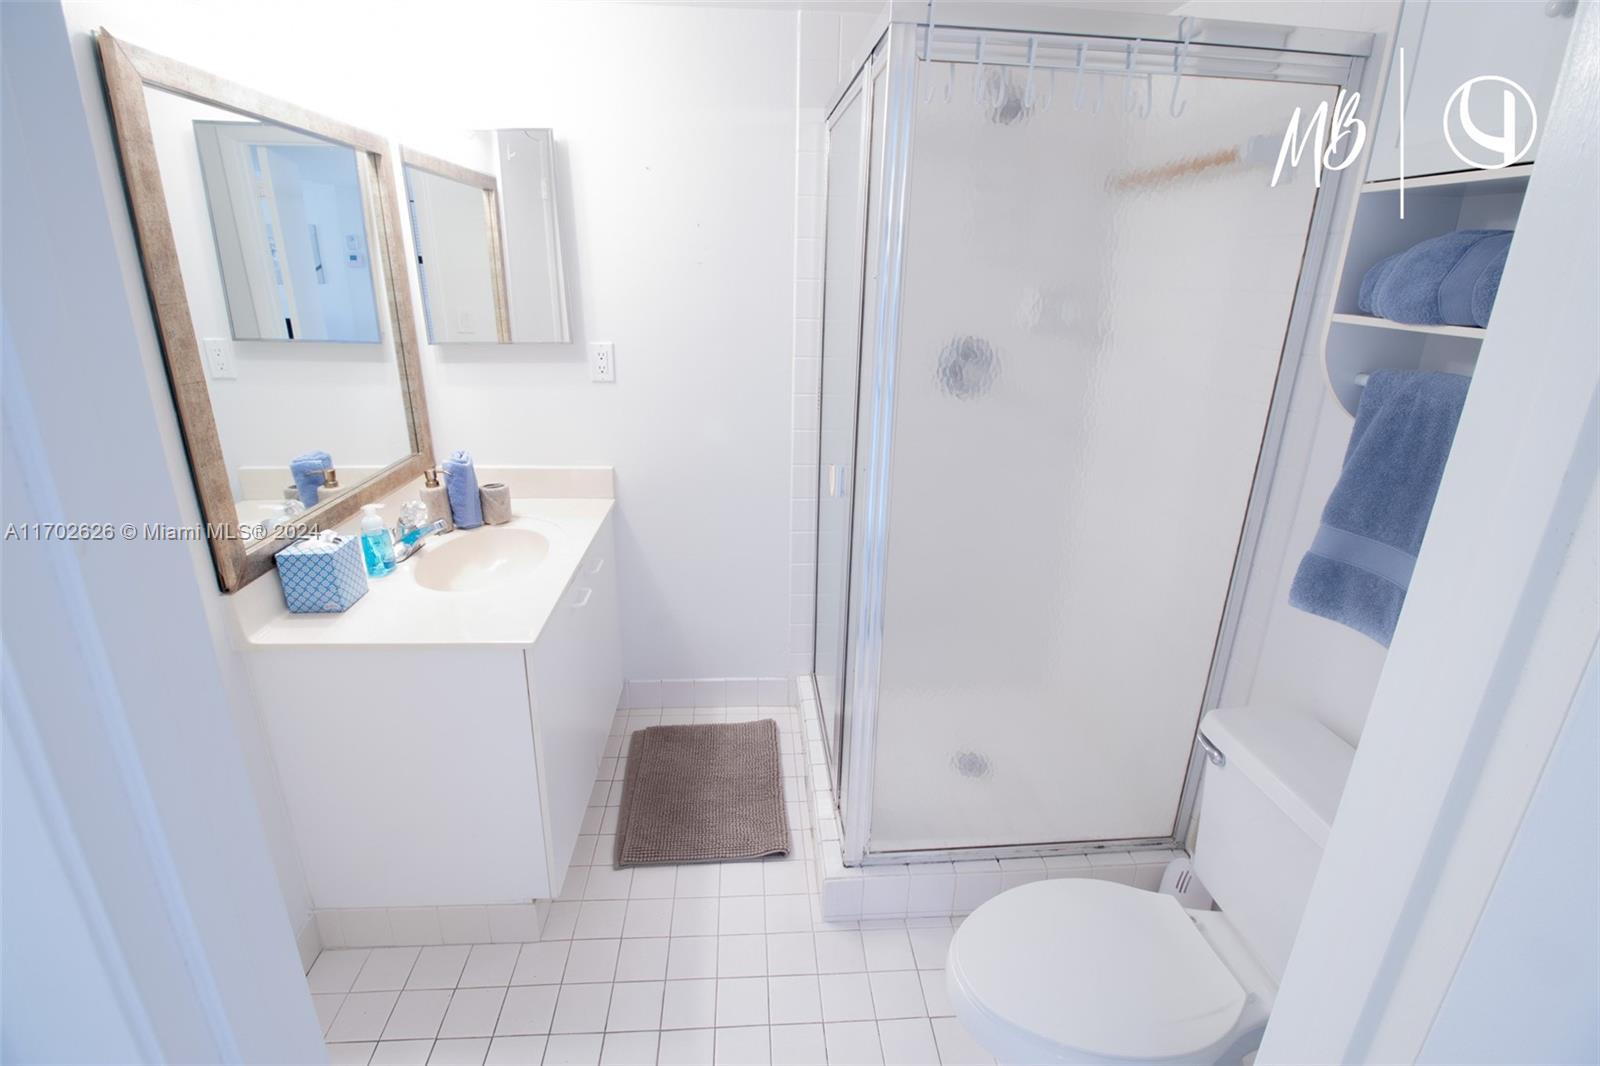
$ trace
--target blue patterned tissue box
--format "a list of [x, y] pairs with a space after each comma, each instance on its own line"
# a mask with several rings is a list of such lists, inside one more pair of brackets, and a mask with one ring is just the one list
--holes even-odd
[[298, 613], [343, 612], [367, 593], [368, 583], [358, 538], [325, 532], [311, 537], [301, 538], [278, 552], [275, 558], [282, 588], [289, 610]]

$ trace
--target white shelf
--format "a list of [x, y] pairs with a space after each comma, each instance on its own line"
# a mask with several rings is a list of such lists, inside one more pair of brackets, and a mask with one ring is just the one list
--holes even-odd
[[1533, 170], [1533, 164], [1528, 163], [1492, 170], [1475, 169], [1449, 173], [1366, 182], [1361, 189], [1363, 194], [1400, 190], [1403, 186], [1405, 192], [1443, 192], [1455, 194], [1488, 194], [1523, 191]]
[[1369, 315], [1345, 313], [1336, 313], [1331, 316], [1334, 323], [1389, 330], [1395, 330], [1441, 336], [1480, 340], [1486, 335], [1486, 329], [1478, 327], [1469, 327], [1450, 325], [1428, 325], [1401, 323]]

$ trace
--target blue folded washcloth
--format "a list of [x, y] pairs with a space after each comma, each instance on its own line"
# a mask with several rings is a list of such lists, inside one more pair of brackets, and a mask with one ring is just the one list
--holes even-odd
[[458, 529], [472, 529], [484, 524], [478, 484], [472, 459], [467, 452], [458, 450], [450, 455], [442, 464], [453, 521]]
[[324, 483], [323, 472], [333, 467], [331, 455], [325, 451], [314, 451], [302, 454], [291, 460], [290, 467], [293, 480], [297, 490], [300, 503], [308, 508], [316, 505], [318, 501], [318, 490]]
[[1425, 240], [1372, 266], [1362, 278], [1357, 303], [1361, 312], [1407, 324], [1487, 326], [1512, 237], [1510, 230], [1462, 230]]
[[1363, 391], [1342, 471], [1323, 512], [1322, 523], [1294, 578], [1288, 600], [1293, 606], [1352, 627], [1386, 646], [1390, 644], [1471, 380], [1465, 376], [1421, 371], [1374, 371]]

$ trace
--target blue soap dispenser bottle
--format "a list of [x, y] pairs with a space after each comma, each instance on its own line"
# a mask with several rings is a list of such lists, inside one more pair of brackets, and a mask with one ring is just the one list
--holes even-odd
[[372, 577], [380, 577], [391, 573], [396, 566], [392, 536], [378, 512], [381, 504], [368, 504], [363, 507], [364, 514], [361, 520], [361, 544], [367, 574]]

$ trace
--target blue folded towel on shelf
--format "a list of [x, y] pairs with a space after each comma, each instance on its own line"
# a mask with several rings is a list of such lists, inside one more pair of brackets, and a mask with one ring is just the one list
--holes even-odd
[[483, 525], [483, 518], [479, 488], [472, 459], [467, 452], [458, 450], [450, 455], [442, 465], [453, 522], [458, 529], [470, 529]]
[[324, 482], [323, 472], [333, 467], [331, 455], [325, 451], [311, 451], [298, 456], [291, 460], [290, 467], [293, 480], [297, 490], [300, 503], [308, 508], [316, 505], [318, 501], [318, 491]]
[[1470, 383], [1466, 376], [1422, 371], [1374, 371], [1363, 391], [1342, 471], [1323, 512], [1322, 523], [1295, 576], [1288, 599], [1292, 606], [1347, 625], [1388, 647], [1398, 619]]
[[1461, 230], [1430, 239], [1380, 261], [1366, 272], [1359, 288], [1358, 307], [1364, 313], [1403, 323], [1429, 325], [1487, 326], [1511, 242], [1512, 230]]

